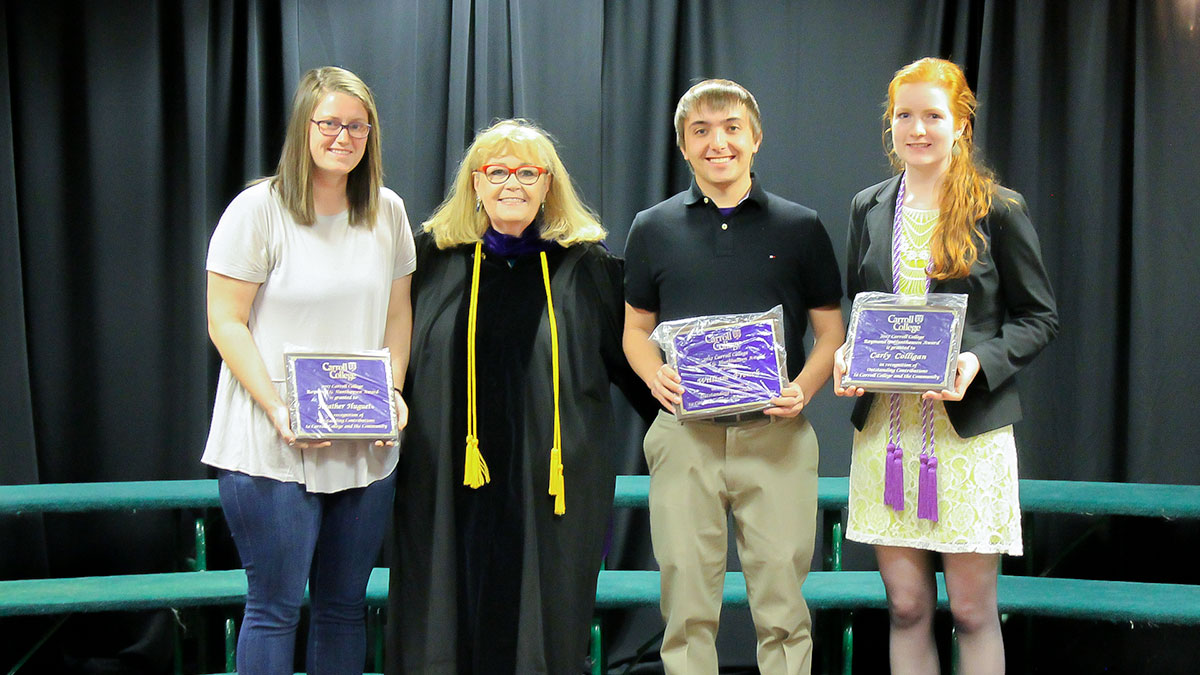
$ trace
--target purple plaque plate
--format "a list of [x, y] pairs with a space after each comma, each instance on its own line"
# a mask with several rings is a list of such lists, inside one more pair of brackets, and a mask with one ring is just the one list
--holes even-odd
[[285, 357], [287, 382], [292, 426], [297, 438], [306, 440], [369, 439], [387, 439], [396, 437], [395, 416], [391, 367], [389, 355], [345, 353], [314, 354], [310, 353], [286, 353]]
[[779, 396], [781, 390], [787, 383], [783, 342], [782, 307], [770, 311], [754, 314], [713, 316], [668, 322], [661, 325], [664, 331], [657, 340], [665, 349], [668, 364], [678, 372], [684, 388], [681, 404], [676, 406], [677, 419], [698, 419], [760, 411], [770, 406], [770, 400]]
[[884, 392], [915, 393], [953, 389], [965, 310], [965, 298], [948, 306], [926, 301], [919, 296], [917, 300], [871, 302], [855, 300], [848, 340], [850, 347], [845, 357], [847, 370], [843, 378], [843, 385]]

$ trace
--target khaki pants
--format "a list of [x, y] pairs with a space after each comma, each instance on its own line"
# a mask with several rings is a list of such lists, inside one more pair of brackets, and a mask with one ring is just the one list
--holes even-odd
[[661, 410], [643, 441], [651, 478], [649, 498], [653, 549], [662, 573], [661, 609], [666, 625], [661, 652], [665, 672], [674, 675], [715, 675], [718, 671], [715, 641], [718, 626], [727, 551], [727, 509], [733, 512], [740, 561], [746, 578], [751, 613], [756, 629], [758, 666], [763, 675], [808, 674], [811, 670], [811, 619], [800, 589], [812, 561], [816, 523], [818, 444], [814, 430], [803, 416], [723, 425], [710, 422], [680, 422]]

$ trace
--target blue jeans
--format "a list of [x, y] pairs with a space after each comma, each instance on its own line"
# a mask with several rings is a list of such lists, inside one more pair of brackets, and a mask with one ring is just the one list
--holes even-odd
[[311, 609], [306, 661], [309, 675], [362, 674], [366, 652], [365, 617], [365, 588], [379, 552], [394, 491], [395, 473], [366, 487], [325, 494], [306, 492], [303, 485], [221, 470], [218, 480], [221, 503], [249, 582], [245, 614], [238, 640], [237, 667], [239, 675], [292, 674], [296, 634], [306, 581], [309, 585]]

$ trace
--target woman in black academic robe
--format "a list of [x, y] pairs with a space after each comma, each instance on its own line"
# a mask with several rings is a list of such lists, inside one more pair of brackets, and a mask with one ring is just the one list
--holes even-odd
[[614, 382], [643, 402], [644, 390], [624, 360], [621, 347], [623, 304], [621, 263], [600, 244], [605, 232], [575, 194], [568, 175], [546, 133], [524, 121], [508, 119], [480, 133], [467, 152], [450, 194], [417, 237], [417, 269], [413, 282], [414, 323], [411, 361], [404, 390], [411, 410], [398, 472], [388, 625], [388, 673], [576, 673], [582, 668], [615, 478], [614, 427], [609, 385]]

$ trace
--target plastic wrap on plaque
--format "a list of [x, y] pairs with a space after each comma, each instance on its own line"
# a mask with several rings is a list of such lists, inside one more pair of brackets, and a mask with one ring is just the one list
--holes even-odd
[[288, 403], [293, 431], [300, 440], [389, 439], [397, 437], [396, 416], [390, 355], [387, 349], [350, 352], [314, 353], [290, 348], [284, 355]]
[[761, 411], [770, 407], [770, 400], [779, 396], [782, 388], [788, 384], [782, 305], [765, 312], [706, 316], [662, 322], [649, 336], [664, 352], [666, 361], [680, 376], [684, 390], [681, 403], [676, 405], [675, 414], [679, 420], [698, 419]]
[[858, 387], [870, 391], [900, 393], [919, 393], [927, 391], [953, 390], [967, 305], [967, 294], [932, 293], [924, 295], [908, 295], [862, 291], [853, 301], [847, 336], [848, 349], [844, 355], [846, 368], [841, 384], [846, 387]]

